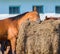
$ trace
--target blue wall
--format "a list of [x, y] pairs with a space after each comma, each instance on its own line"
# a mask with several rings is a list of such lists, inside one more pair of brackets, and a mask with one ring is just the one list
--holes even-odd
[[20, 13], [22, 13], [28, 11], [32, 11], [32, 6], [35, 5], [43, 5], [43, 9], [44, 13], [55, 13], [55, 7], [56, 5], [60, 6], [60, 0], [4, 0], [0, 1], [0, 14], [9, 14], [9, 6], [20, 6]]

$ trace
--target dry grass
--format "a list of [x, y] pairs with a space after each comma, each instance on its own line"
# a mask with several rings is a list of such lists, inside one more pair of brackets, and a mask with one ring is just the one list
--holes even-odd
[[60, 47], [59, 49], [60, 43], [59, 45], [60, 41], [60, 20], [46, 20], [48, 21], [44, 21], [39, 24], [38, 24], [35, 22], [30, 22], [30, 23], [27, 21], [21, 25], [18, 36], [17, 43], [17, 47], [16, 48], [17, 54], [60, 54]]

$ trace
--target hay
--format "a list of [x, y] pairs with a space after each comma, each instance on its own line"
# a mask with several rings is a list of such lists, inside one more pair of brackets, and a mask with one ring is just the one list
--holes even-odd
[[59, 45], [60, 41], [60, 20], [46, 20], [48, 21], [44, 21], [39, 24], [38, 24], [35, 22], [30, 22], [30, 23], [27, 21], [21, 25], [18, 36], [17, 43], [17, 47], [16, 48], [17, 54], [60, 54], [60, 48], [59, 47], [60, 43]]

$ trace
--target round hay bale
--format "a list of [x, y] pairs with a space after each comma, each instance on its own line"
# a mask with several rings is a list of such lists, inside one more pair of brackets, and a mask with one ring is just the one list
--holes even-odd
[[26, 37], [25, 34], [25, 30], [29, 24], [29, 21], [28, 20], [22, 24], [21, 25], [19, 31], [17, 42], [16, 50], [16, 54], [24, 54], [25, 52], [25, 43], [24, 42], [26, 41], [24, 41]]
[[60, 48], [59, 47], [60, 43], [59, 45], [60, 41], [60, 22], [57, 20], [47, 20], [45, 21], [44, 21], [39, 24], [35, 23], [37, 22], [32, 22], [28, 23], [28, 22], [22, 24], [22, 26], [20, 28], [17, 41], [17, 47], [16, 48], [17, 54], [60, 54]]

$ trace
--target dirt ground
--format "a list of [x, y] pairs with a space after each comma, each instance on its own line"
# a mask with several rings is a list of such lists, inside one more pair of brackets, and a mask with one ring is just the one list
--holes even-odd
[[48, 20], [44, 21], [39, 24], [35, 22], [31, 22], [27, 21], [23, 23], [20, 27], [17, 41], [17, 45], [16, 50], [17, 54], [60, 54], [60, 20]]

